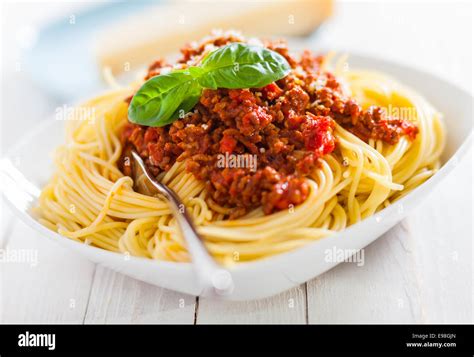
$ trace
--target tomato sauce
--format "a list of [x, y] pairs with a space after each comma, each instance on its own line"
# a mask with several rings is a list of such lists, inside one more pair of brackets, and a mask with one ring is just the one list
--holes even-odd
[[[339, 83], [333, 75], [320, 69], [322, 58], [305, 51], [299, 60], [290, 55], [286, 46], [280, 42], [267, 42], [266, 46], [284, 56], [294, 70], [287, 76], [262, 88], [250, 89], [205, 89], [195, 109], [183, 118], [163, 127], [147, 127], [128, 123], [121, 134], [123, 142], [136, 148], [154, 174], [168, 170], [177, 161], [185, 161], [187, 171], [193, 173], [196, 178], [205, 182], [209, 198], [220, 205], [231, 208], [230, 218], [236, 218], [258, 207], [262, 207], [265, 214], [295, 206], [303, 202], [308, 197], [309, 188], [305, 178], [310, 172], [319, 166], [319, 159], [335, 150], [337, 143], [334, 133], [336, 122], [363, 140], [378, 139], [393, 145], [404, 135], [414, 140], [419, 129], [411, 122], [397, 118], [387, 117], [380, 108], [374, 106], [364, 111], [353, 99], [344, 97]], [[184, 64], [201, 56], [207, 44], [221, 46], [236, 41], [231, 37], [218, 37], [201, 44], [189, 45], [182, 50], [183, 56], [178, 62]], [[256, 167], [219, 167], [217, 163], [223, 154], [239, 156], [252, 155], [256, 158]], [[164, 61], [157, 61], [150, 68], [147, 78], [159, 74]]]

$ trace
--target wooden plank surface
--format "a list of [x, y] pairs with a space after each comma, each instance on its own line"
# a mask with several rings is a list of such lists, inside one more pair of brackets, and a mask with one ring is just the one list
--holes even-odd
[[308, 316], [309, 323], [408, 323], [423, 322], [423, 308], [420, 300], [416, 269], [413, 259], [413, 251], [410, 245], [408, 221], [404, 221], [373, 243], [364, 249], [364, 264], [360, 266], [355, 263], [344, 263], [308, 283]]
[[155, 323], [178, 324], [193, 324], [195, 316], [195, 297], [168, 290], [147, 284], [100, 266], [97, 266], [86, 315], [84, 320], [85, 324], [98, 323]]
[[18, 257], [0, 263], [2, 284], [2, 312], [0, 316], [0, 323], [82, 323], [84, 318], [88, 302], [88, 298], [93, 279], [94, 265], [76, 254], [46, 239], [21, 222], [15, 221], [7, 243], [3, 248]]
[[295, 288], [291, 289], [271, 298], [250, 301], [236, 302], [231, 302], [219, 300], [200, 298], [197, 310], [197, 324], [228, 324], [232, 323], [243, 324], [304, 324], [307, 322], [306, 310], [306, 285], [303, 284]]

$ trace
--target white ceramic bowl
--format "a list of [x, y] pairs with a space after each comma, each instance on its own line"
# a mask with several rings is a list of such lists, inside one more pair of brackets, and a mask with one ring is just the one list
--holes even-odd
[[[338, 263], [325, 261], [325, 253], [327, 249], [361, 249], [372, 242], [406, 216], [450, 172], [471, 144], [472, 138], [472, 111], [473, 99], [471, 95], [447, 82], [425, 73], [385, 61], [351, 54], [350, 59], [352, 68], [364, 68], [382, 71], [389, 74], [423, 94], [434, 106], [445, 114], [448, 132], [446, 149], [443, 158], [443, 166], [436, 175], [392, 206], [334, 236], [317, 241], [294, 251], [251, 263], [242, 263], [231, 270], [235, 285], [233, 293], [224, 298], [232, 300], [240, 300], [261, 298], [275, 294], [302, 283], [334, 267]], [[21, 140], [0, 162], [0, 173], [2, 190], [19, 218], [45, 236], [77, 252], [90, 260], [137, 279], [166, 288], [195, 295], [200, 294], [191, 264], [156, 261], [140, 258], [130, 257], [96, 248], [64, 238], [42, 226], [30, 216], [29, 209], [34, 203], [42, 187], [48, 180], [53, 170], [51, 154], [54, 148], [63, 141], [63, 121], [51, 120], [45, 122]]]

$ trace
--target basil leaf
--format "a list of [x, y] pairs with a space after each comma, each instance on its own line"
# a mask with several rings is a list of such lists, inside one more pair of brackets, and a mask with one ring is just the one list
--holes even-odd
[[181, 118], [197, 104], [201, 95], [203, 88], [208, 88], [212, 89], [223, 88], [235, 89], [240, 88], [256, 88], [261, 87], [280, 79], [287, 75], [291, 69], [285, 58], [276, 52], [257, 46], [252, 46], [241, 43], [232, 43], [208, 54], [199, 66], [192, 66], [186, 69], [152, 77], [146, 82], [142, 86], [133, 97], [128, 110], [129, 121], [142, 125], [157, 127], [169, 124], [177, 119]]
[[216, 50], [208, 54], [203, 60], [200, 67], [205, 71], [198, 79], [201, 86], [209, 89], [226, 88], [232, 89], [243, 88], [255, 88], [262, 87], [282, 78], [286, 76], [291, 70], [290, 66], [284, 57], [276, 52], [267, 49], [263, 47], [247, 45], [242, 43], [232, 43]]
[[188, 97], [184, 99], [174, 113], [171, 115], [169, 119], [161, 122], [159, 126], [163, 126], [171, 123], [178, 119], [183, 119], [185, 114], [191, 111], [194, 107], [199, 101], [202, 93], [202, 88], [195, 79], [192, 85], [188, 94]]
[[186, 69], [173, 72], [153, 77], [143, 84], [134, 96], [129, 106], [128, 115], [130, 121], [139, 124], [147, 126], [163, 126], [172, 122], [178, 118], [180, 113], [185, 113], [192, 109], [199, 99], [202, 89], [195, 78]]

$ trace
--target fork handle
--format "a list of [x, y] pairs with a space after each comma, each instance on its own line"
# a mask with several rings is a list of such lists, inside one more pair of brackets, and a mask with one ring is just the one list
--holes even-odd
[[205, 247], [202, 239], [197, 232], [192, 220], [187, 211], [185, 206], [175, 192], [165, 185], [157, 182], [144, 163], [138, 153], [133, 150], [132, 155], [154, 188], [164, 196], [169, 201], [171, 210], [176, 220], [181, 233], [187, 244], [187, 247], [193, 261], [193, 265], [203, 293], [222, 295], [226, 295], [231, 293], [234, 287], [231, 274], [225, 269], [218, 266]]
[[204, 291], [211, 292], [213, 289], [216, 294], [221, 295], [229, 294], [233, 289], [233, 282], [230, 273], [226, 270], [218, 266], [205, 247], [202, 238], [197, 232], [195, 227], [184, 205], [175, 193], [165, 186], [167, 192], [166, 197], [169, 201], [180, 230], [187, 244], [187, 247], [194, 262], [196, 272]]

